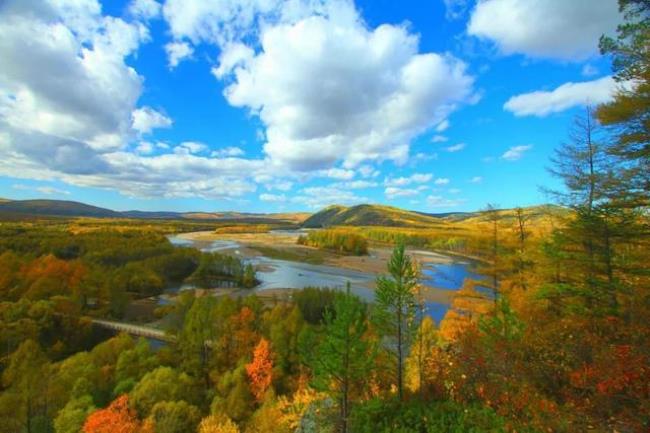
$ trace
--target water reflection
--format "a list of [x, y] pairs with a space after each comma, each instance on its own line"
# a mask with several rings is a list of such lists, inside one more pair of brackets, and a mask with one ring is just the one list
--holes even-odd
[[[260, 283], [254, 290], [261, 291], [272, 289], [300, 289], [308, 286], [317, 287], [327, 287], [343, 289], [349, 281], [352, 291], [366, 301], [372, 301], [374, 297], [374, 288], [377, 275], [373, 273], [365, 272], [325, 265], [320, 265], [269, 258], [264, 256], [257, 256], [244, 259], [258, 268], [257, 277]], [[460, 290], [466, 278], [480, 280], [481, 276], [471, 271], [471, 264], [465, 261], [451, 261], [447, 263], [424, 263], [422, 267], [422, 283], [432, 288], [453, 291]], [[179, 246], [193, 246], [205, 252], [231, 252], [239, 254], [240, 244], [234, 240], [195, 241], [173, 236], [169, 236], [170, 243]], [[449, 303], [433, 302], [427, 302], [428, 313], [438, 324], [449, 308]], [[193, 289], [192, 285], [186, 284], [178, 289], [182, 290]], [[284, 235], [293, 233], [297, 231], [282, 231]], [[487, 290], [479, 287], [481, 291]]]

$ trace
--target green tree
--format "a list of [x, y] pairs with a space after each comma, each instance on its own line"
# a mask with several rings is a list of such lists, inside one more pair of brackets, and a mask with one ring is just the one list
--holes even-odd
[[160, 367], [146, 374], [134, 388], [130, 395], [130, 399], [140, 415], [144, 417], [148, 416], [156, 403], [163, 401], [171, 401], [184, 400], [190, 403], [195, 402], [201, 396], [197, 393], [197, 389], [193, 379], [183, 372], [179, 372], [169, 367]]
[[404, 245], [400, 243], [395, 247], [387, 265], [389, 275], [379, 277], [377, 281], [376, 298], [376, 317], [379, 327], [388, 338], [385, 349], [393, 354], [396, 360], [396, 375], [398, 395], [399, 399], [403, 400], [403, 384], [404, 362], [412, 337], [413, 332], [417, 325], [415, 318], [415, 311], [416, 303], [414, 290], [418, 283], [418, 275], [417, 270], [410, 257], [406, 254]]
[[81, 397], [71, 399], [57, 415], [54, 421], [54, 428], [56, 433], [79, 433], [81, 430], [87, 417], [96, 409], [93, 403], [93, 398], [89, 395], [85, 395]]
[[619, 88], [612, 101], [599, 107], [597, 112], [598, 120], [611, 128], [616, 138], [613, 145], [608, 148], [610, 152], [624, 159], [627, 163], [623, 172], [624, 183], [619, 191], [636, 205], [648, 205], [648, 195], [650, 189], [650, 4], [647, 0], [619, 0], [619, 8], [624, 16], [624, 22], [618, 26], [616, 37], [602, 36], [600, 42], [601, 53], [611, 55], [616, 80], [627, 85]]
[[[27, 433], [35, 432], [34, 423], [37, 418], [48, 417], [46, 399], [50, 376], [50, 365], [49, 361], [38, 344], [32, 340], [26, 340], [18, 348], [8, 359], [8, 365], [1, 378], [6, 389], [4, 393], [8, 394], [7, 399], [3, 404], [11, 403], [11, 416], [19, 421]], [[6, 421], [13, 424], [13, 420]]]
[[370, 372], [372, 365], [374, 346], [365, 336], [367, 329], [366, 307], [357, 297], [351, 294], [348, 282], [348, 287], [345, 293], [339, 293], [335, 298], [333, 309], [326, 312], [322, 340], [310, 358], [310, 363], [314, 373], [313, 384], [315, 388], [326, 392], [338, 402], [341, 431], [347, 432], [351, 395], [361, 390]]
[[155, 433], [183, 433], [196, 431], [198, 425], [201, 419], [201, 414], [199, 410], [196, 406], [191, 405], [184, 401], [163, 401], [155, 404], [152, 409], [149, 419], [153, 422]]

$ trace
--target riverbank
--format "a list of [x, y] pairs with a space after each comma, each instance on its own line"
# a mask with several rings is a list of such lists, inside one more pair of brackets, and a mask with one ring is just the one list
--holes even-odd
[[[241, 257], [248, 258], [264, 256], [274, 259], [278, 259], [323, 265], [367, 273], [378, 274], [385, 272], [388, 259], [393, 251], [391, 247], [370, 247], [368, 256], [353, 256], [341, 255], [313, 247], [296, 244], [301, 231], [289, 231], [258, 233], [231, 233], [225, 234], [208, 231], [199, 232], [183, 233], [175, 237], [193, 242], [197, 248], [207, 247], [215, 241], [234, 241], [238, 246], [231, 248], [219, 248], [224, 252], [234, 253]], [[408, 253], [421, 265], [434, 264], [444, 264], [448, 265], [457, 261], [445, 255], [430, 251], [415, 249], [407, 249]]]

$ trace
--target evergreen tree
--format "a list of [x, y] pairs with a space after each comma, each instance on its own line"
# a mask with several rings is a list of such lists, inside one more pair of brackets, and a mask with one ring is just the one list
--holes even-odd
[[350, 398], [354, 391], [359, 392], [371, 369], [374, 348], [372, 342], [368, 341], [364, 336], [367, 330], [366, 307], [358, 298], [350, 293], [349, 284], [346, 292], [338, 294], [335, 298], [333, 309], [327, 311], [325, 315], [323, 340], [318, 345], [313, 355], [308, 357], [314, 373], [313, 383], [314, 387], [327, 393], [338, 402], [340, 418], [340, 432], [347, 432], [348, 420], [350, 409]]
[[387, 265], [389, 275], [379, 277], [377, 281], [376, 298], [376, 317], [379, 326], [387, 338], [386, 350], [393, 354], [396, 360], [396, 375], [398, 395], [399, 399], [403, 400], [403, 384], [404, 362], [412, 337], [413, 331], [417, 328], [416, 317], [416, 303], [414, 291], [418, 283], [418, 275], [417, 270], [410, 257], [406, 255], [404, 245], [400, 243], [395, 247]]

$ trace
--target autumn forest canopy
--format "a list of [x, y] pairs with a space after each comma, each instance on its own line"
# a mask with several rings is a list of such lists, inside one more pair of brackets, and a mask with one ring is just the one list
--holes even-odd
[[[554, 182], [542, 186], [548, 205], [509, 207], [486, 203], [479, 211], [433, 214], [377, 205], [331, 206], [312, 214], [117, 212], [73, 202], [9, 201], [0, 204], [0, 433], [290, 433], [603, 432], [650, 432], [650, 1], [618, 0], [623, 20], [614, 34], [601, 36], [598, 48], [611, 62], [617, 90], [610, 101], [581, 107], [546, 164]], [[441, 288], [435, 268], [447, 266], [463, 275], [460, 287]]]

